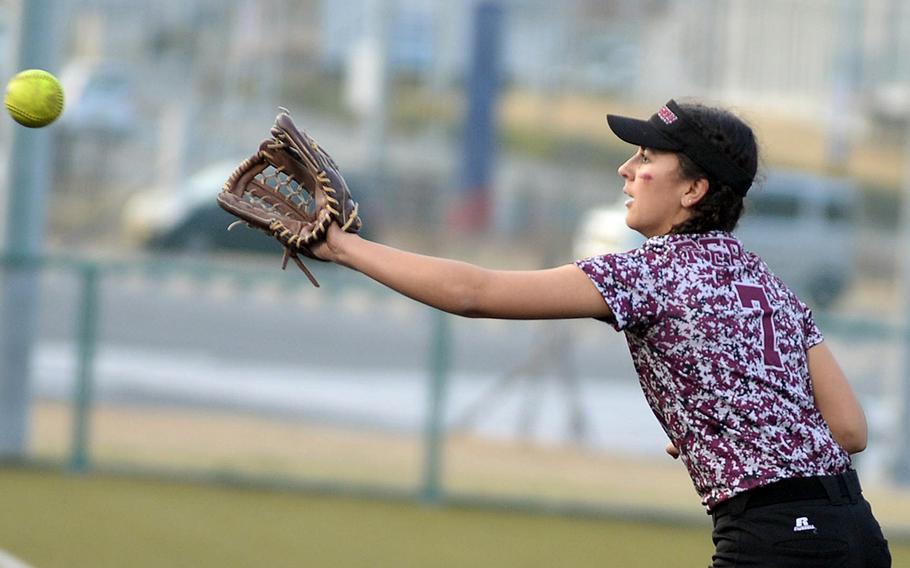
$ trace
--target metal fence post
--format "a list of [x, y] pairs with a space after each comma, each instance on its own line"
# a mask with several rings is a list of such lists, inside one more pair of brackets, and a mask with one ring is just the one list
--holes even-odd
[[71, 469], [78, 472], [86, 471], [90, 466], [89, 447], [90, 443], [89, 436], [90, 417], [92, 404], [92, 390], [94, 378], [94, 360], [97, 339], [99, 269], [97, 264], [87, 262], [81, 266], [82, 290], [77, 332], [78, 349], [76, 382], [73, 397], [73, 437], [72, 442]]
[[[31, 266], [21, 267], [8, 265], [0, 284], [0, 300], [4, 318], [0, 323], [0, 459], [21, 459], [25, 458], [29, 407], [29, 383], [32, 375], [31, 360], [34, 339], [33, 335], [38, 307], [38, 276]], [[53, 167], [53, 139], [48, 129], [32, 129], [14, 126], [10, 140], [9, 173], [5, 191], [0, 191], [0, 196], [7, 200], [3, 237], [6, 254], [15, 259], [31, 260], [40, 256], [44, 240], [46, 195], [50, 186]], [[18, 69], [41, 68], [53, 70], [56, 50], [59, 42], [48, 40], [55, 37], [56, 0], [28, 0], [21, 3], [20, 30], [17, 63]]]
[[430, 382], [428, 390], [428, 404], [425, 431], [425, 460], [422, 496], [424, 501], [434, 503], [440, 500], [442, 493], [441, 475], [442, 469], [442, 460], [445, 442], [445, 406], [446, 390], [450, 368], [451, 336], [449, 315], [437, 310], [434, 314], [432, 340], [430, 355]]
[[892, 477], [899, 485], [906, 486], [910, 485], [910, 457], [904, 449], [902, 443], [910, 432], [910, 328], [907, 323], [907, 318], [910, 313], [910, 124], [904, 130], [904, 166], [903, 170], [899, 243], [896, 260], [900, 270], [900, 282], [903, 298], [904, 323], [902, 327], [902, 374], [898, 389], [894, 396], [898, 397], [899, 403], [897, 415], [892, 433], [892, 456], [891, 471]]

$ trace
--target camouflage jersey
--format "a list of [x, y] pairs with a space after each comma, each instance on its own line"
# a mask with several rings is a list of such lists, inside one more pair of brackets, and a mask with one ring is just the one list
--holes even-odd
[[710, 509], [735, 494], [785, 478], [837, 474], [850, 467], [850, 457], [836, 442], [814, 403], [806, 350], [824, 340], [808, 309], [758, 256], [744, 250], [741, 242], [728, 232], [716, 231], [692, 235], [667, 235], [650, 238], [637, 250], [580, 260], [575, 263], [589, 276], [615, 315], [609, 322], [624, 332], [647, 402], [671, 441], [675, 444], [705, 506]]

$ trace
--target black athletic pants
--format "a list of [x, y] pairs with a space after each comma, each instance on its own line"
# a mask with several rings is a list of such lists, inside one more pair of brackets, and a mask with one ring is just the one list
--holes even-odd
[[712, 568], [752, 567], [771, 568], [861, 568], [891, 567], [891, 558], [887, 543], [867, 501], [863, 498], [856, 471], [850, 470], [841, 475], [788, 479], [740, 494], [718, 505], [712, 512], [714, 524], [713, 539], [716, 548]]

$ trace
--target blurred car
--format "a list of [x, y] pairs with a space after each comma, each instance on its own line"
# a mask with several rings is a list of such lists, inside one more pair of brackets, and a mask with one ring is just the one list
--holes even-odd
[[[224, 183], [242, 160], [238, 159], [214, 163], [204, 168], [176, 188], [158, 188], [138, 192], [127, 200], [122, 211], [122, 228], [124, 237], [128, 242], [151, 249], [194, 252], [234, 250], [238, 251], [274, 253], [281, 250], [280, 245], [263, 232], [244, 226], [238, 226], [227, 232], [227, 227], [238, 219], [222, 209], [217, 203], [216, 198]], [[345, 175], [346, 180], [354, 195], [360, 195], [355, 188], [361, 186], [355, 175]], [[375, 225], [371, 218], [371, 227]]]
[[573, 257], [578, 258], [586, 258], [611, 253], [625, 252], [636, 248], [644, 242], [644, 237], [627, 226], [625, 220], [627, 211], [623, 203], [627, 197], [623, 194], [621, 199], [611, 206], [590, 209], [582, 218], [577, 228], [573, 244]]
[[216, 197], [222, 186], [241, 160], [218, 162], [204, 168], [176, 188], [157, 188], [139, 192], [130, 197], [125, 204], [122, 214], [123, 234], [129, 242], [152, 249], [198, 251], [233, 249], [275, 252], [277, 245], [260, 232], [242, 226], [227, 232], [227, 227], [236, 219], [217, 205]]
[[745, 203], [746, 211], [736, 232], [747, 248], [762, 256], [772, 270], [812, 303], [821, 308], [831, 307], [844, 293], [855, 280], [856, 219], [854, 214], [857, 205], [858, 191], [855, 185], [847, 179], [789, 170], [774, 170], [764, 183], [750, 191]]
[[[855, 223], [853, 213], [857, 197], [856, 187], [848, 180], [795, 171], [778, 169], [770, 171], [766, 180], [750, 190], [745, 201], [745, 212], [735, 232], [746, 248], [761, 256], [773, 271], [797, 292], [815, 306], [823, 309], [831, 307], [842, 296], [854, 279]], [[645, 239], [625, 224], [626, 209], [620, 201], [615, 205], [591, 210], [579, 223], [573, 243], [574, 256], [578, 258], [631, 250], [641, 245]]]

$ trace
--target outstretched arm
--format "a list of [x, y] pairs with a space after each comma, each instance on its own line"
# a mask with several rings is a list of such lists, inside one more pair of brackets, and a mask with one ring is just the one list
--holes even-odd
[[468, 263], [407, 252], [364, 239], [355, 234], [345, 233], [332, 224], [326, 242], [313, 247], [313, 252], [319, 257], [349, 267], [410, 298], [441, 310], [461, 316], [509, 319], [543, 319], [597, 317], [602, 318], [610, 316], [610, 310], [601, 295], [581, 269], [571, 264], [544, 270], [518, 271], [489, 270]]
[[867, 426], [864, 413], [847, 379], [827, 345], [823, 342], [809, 349], [808, 354], [809, 371], [812, 382], [816, 404], [838, 443], [851, 454], [864, 451], [867, 441]]

